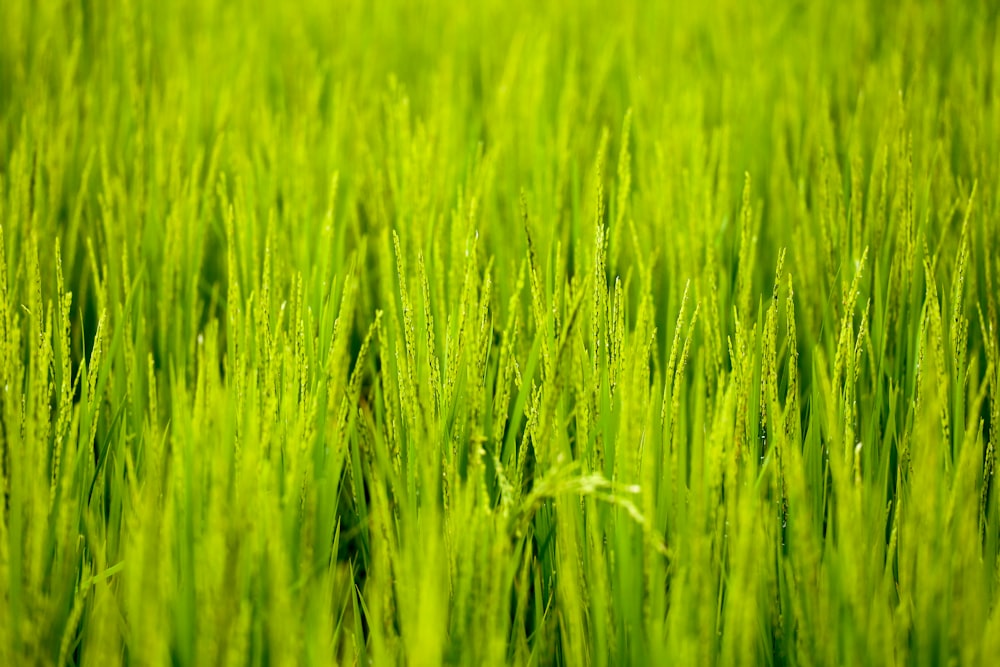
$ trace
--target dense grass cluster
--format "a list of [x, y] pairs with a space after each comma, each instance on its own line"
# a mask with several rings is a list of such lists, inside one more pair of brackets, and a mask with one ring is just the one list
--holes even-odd
[[1000, 37], [993, 0], [765, 2], [436, 1], [2, 0], [0, 25], [0, 664], [185, 665], [988, 664], [1000, 654], [1000, 500], [994, 472], [1000, 427]]

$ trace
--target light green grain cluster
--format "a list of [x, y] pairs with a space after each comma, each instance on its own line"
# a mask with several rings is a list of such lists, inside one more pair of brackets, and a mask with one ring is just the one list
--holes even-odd
[[0, 665], [668, 665], [992, 665], [1000, 654], [1000, 499], [995, 472], [1000, 426], [1000, 5], [990, 0], [615, 2], [438, 1], [3, 0], [0, 14]]

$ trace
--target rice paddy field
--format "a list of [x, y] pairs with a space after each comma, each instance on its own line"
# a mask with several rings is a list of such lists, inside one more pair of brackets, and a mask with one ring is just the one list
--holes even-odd
[[3, 0], [0, 20], [0, 665], [991, 665], [1000, 659], [1000, 499], [995, 472], [1000, 430], [1000, 5], [991, 0], [582, 2], [499, 1]]

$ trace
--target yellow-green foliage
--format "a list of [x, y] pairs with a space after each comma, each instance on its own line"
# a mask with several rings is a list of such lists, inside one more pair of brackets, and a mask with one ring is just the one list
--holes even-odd
[[992, 0], [610, 2], [441, 1], [0, 0], [0, 665], [608, 664], [994, 664], [1000, 654], [1000, 500], [994, 475], [1000, 431], [1000, 6]]

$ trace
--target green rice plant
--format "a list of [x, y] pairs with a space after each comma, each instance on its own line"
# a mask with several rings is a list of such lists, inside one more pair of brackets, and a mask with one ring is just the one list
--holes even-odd
[[989, 0], [711, 3], [337, 2], [266, 3], [9, 0], [0, 10], [0, 664], [272, 665], [991, 664], [1000, 652], [1000, 501], [994, 476], [1000, 432], [1000, 103], [1000, 11]]

